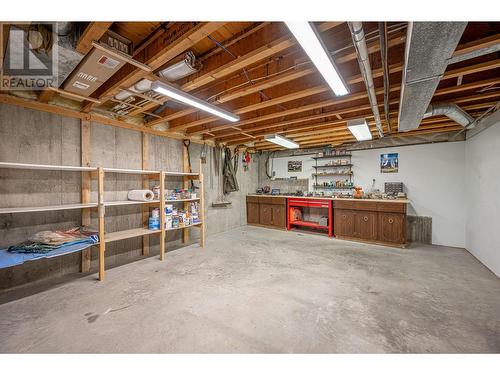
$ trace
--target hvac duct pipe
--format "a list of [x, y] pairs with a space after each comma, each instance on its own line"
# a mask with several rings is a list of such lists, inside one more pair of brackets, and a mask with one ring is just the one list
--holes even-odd
[[436, 116], [446, 116], [459, 124], [464, 127], [467, 127], [474, 122], [474, 118], [467, 113], [457, 105], [452, 103], [435, 103], [429, 105], [424, 115], [424, 119], [425, 118]]
[[384, 112], [388, 128], [388, 133], [391, 134], [392, 132], [390, 119], [389, 102], [389, 93], [390, 85], [389, 80], [388, 57], [387, 32], [387, 26], [386, 22], [379, 22], [379, 28], [380, 44], [381, 46], [380, 50], [381, 54], [381, 59], [383, 70], [384, 98]]
[[367, 91], [371, 108], [374, 116], [377, 129], [380, 137], [384, 136], [376, 97], [375, 90], [371, 68], [369, 60], [369, 55], [364, 32], [362, 25], [362, 22], [348, 22], [349, 29], [350, 29], [354, 45], [356, 49], [359, 66]]

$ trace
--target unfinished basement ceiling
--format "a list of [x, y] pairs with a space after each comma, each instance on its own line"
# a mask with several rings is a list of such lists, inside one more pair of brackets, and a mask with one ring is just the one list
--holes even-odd
[[[81, 113], [100, 114], [113, 118], [113, 124], [140, 123], [134, 129], [142, 131], [154, 131], [162, 135], [233, 146], [246, 145], [258, 150], [280, 150], [278, 146], [264, 140], [265, 135], [279, 134], [297, 142], [301, 148], [355, 143], [355, 139], [346, 127], [349, 119], [366, 118], [374, 139], [380, 138], [350, 30], [346, 22], [316, 22], [316, 27], [348, 87], [349, 95], [336, 97], [283, 22], [166, 22], [92, 22], [85, 25], [76, 44], [89, 46], [86, 55], [93, 53], [92, 41], [99, 41], [109, 31], [130, 42], [131, 48], [127, 62], [103, 82], [90, 96], [72, 97]], [[497, 47], [500, 43], [500, 22], [470, 22], [455, 32], [456, 46], [450, 46], [451, 59], [438, 73], [430, 103], [445, 103], [458, 106], [474, 119], [497, 103], [500, 98], [500, 57]], [[397, 118], [408, 108], [406, 99], [400, 102], [405, 66], [405, 48], [410, 57], [415, 51], [406, 39], [409, 28], [407, 22], [362, 22], [369, 55], [369, 63], [384, 137], [406, 137], [460, 132], [464, 127], [451, 118], [441, 115], [420, 119], [410, 128], [398, 129]], [[116, 100], [116, 94], [146, 80], [157, 80], [158, 72], [182, 60], [187, 52], [193, 53], [199, 66], [196, 72], [174, 82], [181, 90], [239, 116], [239, 122], [229, 122], [147, 90], [141, 90], [123, 100]], [[36, 93], [41, 105], [52, 111], [57, 110], [57, 97], [66, 93], [47, 90]], [[384, 103], [384, 66], [382, 62], [380, 30], [387, 31], [387, 97]], [[384, 108], [388, 109], [393, 124], [390, 135]], [[425, 29], [426, 23], [414, 22], [412, 28]], [[2, 96], [7, 103], [15, 93]], [[423, 114], [428, 109], [426, 105], [417, 112]]]

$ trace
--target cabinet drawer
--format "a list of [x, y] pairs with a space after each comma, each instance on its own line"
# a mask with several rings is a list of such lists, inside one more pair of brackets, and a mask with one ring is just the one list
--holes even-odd
[[260, 197], [254, 196], [247, 196], [246, 198], [246, 202], [251, 203], [259, 203], [259, 201]]
[[334, 201], [334, 206], [335, 208], [346, 209], [358, 210], [375, 211], [377, 210], [377, 202], [361, 201], [344, 201], [336, 200], [338, 201]]
[[271, 204], [280, 205], [285, 205], [286, 203], [286, 198], [282, 197], [272, 197], [270, 198], [270, 202]]
[[381, 212], [387, 212], [402, 213], [406, 213], [406, 204], [404, 203], [400, 203], [382, 202], [378, 202], [377, 205], [377, 210]]

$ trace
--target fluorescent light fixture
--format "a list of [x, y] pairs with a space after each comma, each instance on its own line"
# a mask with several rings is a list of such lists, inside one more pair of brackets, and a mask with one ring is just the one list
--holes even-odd
[[372, 139], [372, 135], [370, 130], [366, 121], [366, 119], [362, 118], [363, 119], [359, 119], [351, 120], [347, 121], [347, 126], [355, 138], [359, 141], [363, 141], [370, 140]]
[[285, 22], [287, 26], [321, 74], [336, 95], [339, 96], [348, 94], [348, 89], [343, 79], [340, 75], [337, 68], [334, 63], [329, 52], [323, 43], [318, 33], [312, 24], [304, 21], [305, 22]]
[[265, 140], [276, 144], [290, 149], [294, 149], [299, 148], [299, 144], [289, 139], [279, 135], [275, 134], [276, 135], [266, 135], [264, 138]]
[[171, 85], [158, 81], [152, 82], [151, 89], [154, 91], [178, 101], [197, 108], [232, 122], [237, 122], [240, 118], [236, 115], [232, 113], [219, 108], [205, 101], [199, 99]]

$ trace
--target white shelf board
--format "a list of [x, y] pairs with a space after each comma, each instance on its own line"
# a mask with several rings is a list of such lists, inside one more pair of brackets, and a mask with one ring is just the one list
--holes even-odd
[[0, 208], [0, 214], [16, 213], [39, 212], [53, 211], [66, 210], [88, 208], [94, 208], [98, 206], [97, 203], [80, 203], [78, 204], [74, 204], [54, 205], [50, 206], [30, 207], [22, 207], [4, 208]]
[[161, 202], [159, 200], [145, 201], [137, 201], [126, 200], [122, 201], [114, 201], [104, 202], [105, 207], [114, 206], [134, 205], [146, 204], [150, 204], [159, 203]]
[[201, 199], [199, 198], [192, 198], [188, 199], [183, 199], [169, 200], [165, 200], [166, 203], [184, 202], [197, 201], [198, 201]]
[[196, 177], [199, 176], [199, 173], [195, 173], [181, 172], [177, 172], [165, 171], [165, 175], [168, 176], [192, 176]]
[[151, 170], [131, 169], [130, 169], [110, 168], [103, 168], [104, 173], [114, 173], [133, 174], [158, 174], [161, 172], [156, 170]]
[[105, 235], [105, 243], [113, 242], [130, 238], [139, 237], [146, 235], [153, 234], [157, 234], [161, 232], [161, 230], [150, 230], [146, 228], [135, 228], [131, 229], [122, 231], [107, 233]]
[[193, 224], [185, 226], [173, 228], [166, 229], [166, 231], [171, 231], [176, 230], [183, 229], [196, 226], [199, 226], [203, 223], [195, 223], [197, 224]]
[[0, 162], [0, 168], [18, 169], [39, 170], [63, 171], [95, 171], [98, 169], [94, 167], [65, 166], [51, 165], [34, 164], [14, 163], [4, 162]]

